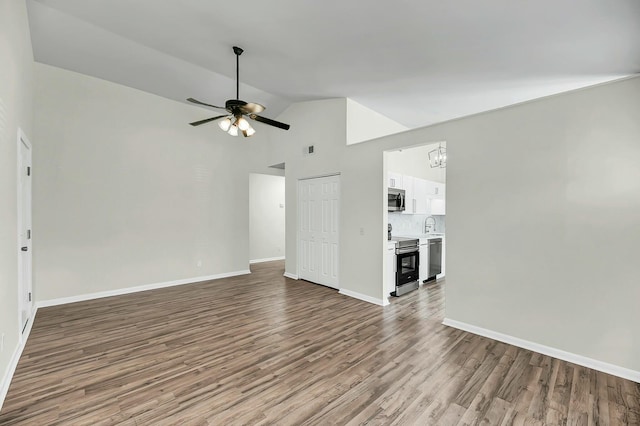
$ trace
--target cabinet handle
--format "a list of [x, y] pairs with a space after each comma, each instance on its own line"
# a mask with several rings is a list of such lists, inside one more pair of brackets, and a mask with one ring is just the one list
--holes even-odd
[[413, 199], [413, 211], [415, 214], [416, 210], [416, 199]]

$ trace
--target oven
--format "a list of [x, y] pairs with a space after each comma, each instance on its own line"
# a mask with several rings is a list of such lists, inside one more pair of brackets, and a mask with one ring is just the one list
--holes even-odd
[[406, 239], [402, 238], [397, 242], [396, 251], [396, 291], [390, 294], [394, 296], [400, 296], [416, 289], [419, 287], [419, 266], [420, 262], [418, 240], [416, 239]]

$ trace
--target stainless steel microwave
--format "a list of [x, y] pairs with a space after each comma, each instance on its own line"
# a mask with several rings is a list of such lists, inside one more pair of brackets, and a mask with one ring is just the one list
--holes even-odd
[[393, 188], [388, 188], [388, 211], [405, 211], [405, 190]]

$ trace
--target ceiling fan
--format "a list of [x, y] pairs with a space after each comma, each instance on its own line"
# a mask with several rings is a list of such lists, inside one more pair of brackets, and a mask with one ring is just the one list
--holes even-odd
[[290, 129], [290, 125], [257, 115], [263, 111], [265, 107], [256, 103], [248, 103], [239, 99], [239, 56], [243, 53], [243, 49], [233, 45], [233, 50], [236, 56], [236, 99], [227, 100], [224, 107], [217, 106], [199, 101], [193, 98], [188, 98], [187, 101], [200, 105], [218, 109], [226, 110], [229, 114], [221, 115], [190, 123], [189, 124], [193, 126], [197, 126], [217, 120], [224, 117], [219, 123], [219, 128], [233, 136], [237, 136], [240, 131], [246, 138], [251, 136], [256, 133], [244, 116], [259, 122], [286, 130]]

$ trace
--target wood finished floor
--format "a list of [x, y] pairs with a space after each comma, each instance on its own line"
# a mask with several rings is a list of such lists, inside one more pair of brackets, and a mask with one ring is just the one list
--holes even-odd
[[40, 309], [0, 415], [0, 425], [195, 425], [216, 424], [338, 425], [347, 424], [446, 425], [574, 424], [599, 425], [640, 424], [640, 388], [639, 384], [441, 325], [444, 305], [442, 283], [428, 285], [382, 308], [344, 296], [326, 287], [283, 278], [283, 261], [253, 265], [251, 275]]

